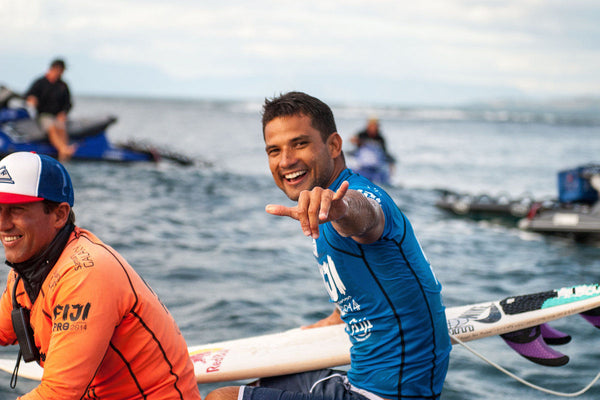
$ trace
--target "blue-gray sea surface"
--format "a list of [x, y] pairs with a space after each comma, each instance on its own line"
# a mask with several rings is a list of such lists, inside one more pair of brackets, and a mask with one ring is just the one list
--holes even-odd
[[[67, 166], [75, 184], [77, 224], [89, 229], [125, 256], [168, 306], [190, 345], [284, 330], [312, 322], [332, 311], [311, 251], [311, 241], [303, 236], [296, 222], [266, 214], [264, 208], [267, 203], [291, 204], [275, 186], [268, 170], [260, 124], [260, 102], [220, 102], [163, 99], [76, 98], [74, 116], [115, 115], [120, 119], [107, 132], [114, 142], [130, 139], [145, 140], [186, 154], [199, 161], [191, 168], [168, 163], [131, 165], [71, 162]], [[373, 113], [379, 116], [389, 149], [399, 160], [389, 193], [409, 217], [442, 285], [445, 304], [450, 307], [573, 285], [600, 281], [600, 247], [564, 239], [524, 233], [505, 221], [476, 221], [452, 216], [434, 206], [440, 189], [518, 197], [526, 193], [538, 198], [557, 197], [556, 171], [598, 160], [600, 145], [598, 103], [577, 102], [567, 104], [475, 105], [459, 108], [446, 108], [333, 106], [339, 131], [349, 148], [349, 139]], [[560, 349], [572, 358], [565, 367], [551, 368], [534, 365], [510, 350], [498, 336], [471, 343], [473, 347], [516, 374], [539, 385], [561, 391], [577, 391], [600, 371], [600, 332], [577, 315], [554, 322], [553, 326], [571, 334], [574, 340]], [[515, 382], [460, 347], [454, 346], [442, 399], [490, 399], [553, 398]], [[16, 391], [9, 388], [9, 374], [0, 375], [0, 399], [11, 399], [32, 389], [37, 383], [20, 378]], [[581, 398], [600, 397], [600, 383]], [[2, 349], [0, 357], [15, 357], [15, 347]], [[203, 395], [219, 385], [199, 385]], [[2, 273], [0, 284], [5, 285], [6, 273]]]

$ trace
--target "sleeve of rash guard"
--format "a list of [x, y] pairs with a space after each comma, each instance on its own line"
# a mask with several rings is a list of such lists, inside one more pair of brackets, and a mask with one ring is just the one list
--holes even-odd
[[[52, 294], [47, 299], [52, 315], [53, 328], [60, 325], [62, 329], [52, 329], [44, 369], [41, 385], [20, 399], [53, 399], [82, 398], [99, 367], [107, 351], [113, 333], [126, 311], [125, 301], [126, 295], [122, 277], [118, 270], [104, 267], [77, 271], [70, 270], [62, 276]], [[66, 328], [65, 323], [69, 324]]]

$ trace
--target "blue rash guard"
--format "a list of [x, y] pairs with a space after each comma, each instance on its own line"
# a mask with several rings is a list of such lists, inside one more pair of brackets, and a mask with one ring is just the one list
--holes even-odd
[[351, 355], [351, 367], [347, 375], [351, 384], [387, 399], [420, 398], [437, 398], [441, 392], [447, 369], [451, 346], [441, 294], [441, 285], [437, 280], [414, 233], [410, 223], [386, 192], [365, 178], [346, 168], [329, 188], [335, 192], [344, 180], [350, 183], [349, 189], [359, 191], [366, 197], [376, 200], [381, 206], [385, 215], [385, 227], [381, 238], [373, 244], [362, 245], [337, 233], [330, 222], [320, 225], [320, 236], [314, 242], [314, 250], [325, 285], [331, 299], [339, 308], [352, 344]]

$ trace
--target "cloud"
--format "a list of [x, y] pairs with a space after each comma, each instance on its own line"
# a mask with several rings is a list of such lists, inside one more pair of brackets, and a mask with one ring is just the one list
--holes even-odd
[[[113, 72], [133, 68], [156, 73], [155, 77], [175, 83], [220, 79], [226, 84], [228, 77], [239, 83], [242, 79], [278, 82], [328, 81], [329, 90], [347, 90], [348, 82], [363, 80], [383, 89], [392, 82], [422, 82], [425, 87], [434, 84], [456, 88], [481, 86], [482, 92], [493, 87], [535, 95], [575, 94], [600, 90], [600, 78], [596, 77], [600, 61], [600, 5], [594, 0], [561, 1], [557, 0], [429, 0], [417, 2], [399, 2], [395, 0], [309, 0], [302, 2], [286, 0], [229, 1], [225, 2], [172, 0], [168, 2], [152, 0], [55, 0], [51, 2], [40, 0], [0, 0], [2, 11], [0, 15], [0, 53], [19, 59], [48, 59], [57, 53], [86, 66], [110, 64]], [[0, 70], [4, 74], [10, 71], [4, 66]]]

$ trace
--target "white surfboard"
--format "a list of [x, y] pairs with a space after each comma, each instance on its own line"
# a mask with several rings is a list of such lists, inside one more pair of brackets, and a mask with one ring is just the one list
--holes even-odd
[[[189, 347], [189, 353], [194, 365], [198, 383], [219, 382], [250, 379], [345, 365], [350, 363], [350, 343], [343, 324], [311, 329], [294, 329], [283, 332]], [[509, 297], [502, 300], [448, 308], [446, 311], [449, 333], [464, 342], [513, 332], [600, 307], [600, 284], [570, 287], [538, 293]], [[19, 376], [30, 379], [41, 379], [44, 370], [35, 363], [20, 363]], [[16, 360], [0, 359], [0, 370], [12, 373]]]

